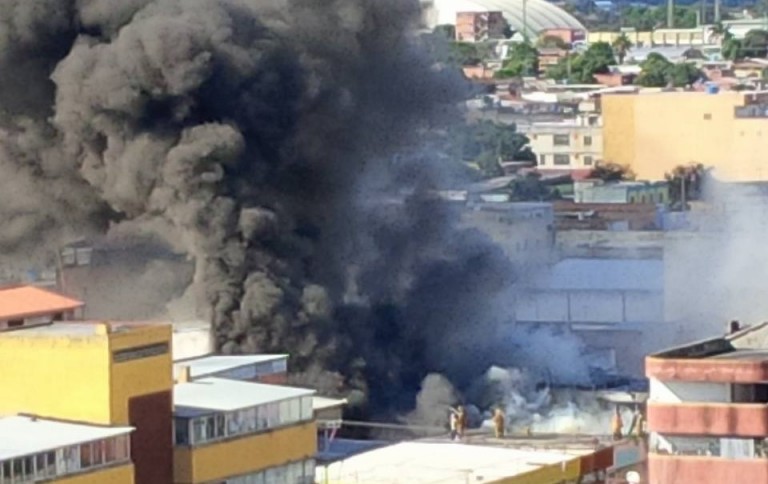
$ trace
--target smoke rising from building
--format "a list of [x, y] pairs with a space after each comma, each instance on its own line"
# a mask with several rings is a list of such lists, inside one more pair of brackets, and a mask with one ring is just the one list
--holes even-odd
[[28, 258], [77, 237], [128, 227], [137, 234], [151, 234], [188, 253], [195, 261], [194, 288], [216, 330], [216, 343], [224, 352], [291, 351], [293, 366], [319, 378], [325, 369], [339, 371], [349, 386], [371, 391], [386, 405], [412, 404], [412, 390], [429, 371], [443, 372], [460, 385], [487, 362], [494, 339], [494, 295], [511, 281], [512, 271], [503, 255], [477, 232], [454, 230], [456, 215], [446, 206], [418, 195], [438, 186], [452, 167], [437, 167], [431, 152], [394, 160], [397, 153], [417, 147], [449, 119], [465, 88], [456, 75], [434, 69], [411, 33], [419, 16], [416, 0], [10, 0], [0, 4], [0, 213], [6, 222], [0, 240], [5, 255]]

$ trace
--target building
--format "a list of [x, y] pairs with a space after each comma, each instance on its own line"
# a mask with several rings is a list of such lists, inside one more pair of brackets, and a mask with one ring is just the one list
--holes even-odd
[[605, 183], [600, 180], [589, 179], [574, 181], [574, 201], [578, 203], [601, 204], [665, 204], [669, 202], [669, 187], [667, 182], [650, 182], [628, 181]]
[[5, 331], [0, 333], [0, 365], [7, 370], [0, 372], [0, 386], [14, 391], [5, 391], [0, 399], [0, 415], [24, 413], [50, 418], [104, 426], [133, 427], [134, 431], [130, 433], [130, 457], [135, 469], [135, 480], [143, 484], [167, 484], [172, 481], [172, 390], [170, 342], [171, 330], [169, 325], [131, 325], [114, 323], [68, 322]]
[[678, 166], [699, 163], [714, 169], [712, 175], [723, 181], [764, 181], [768, 179], [768, 169], [762, 153], [768, 131], [766, 124], [768, 117], [768, 92], [723, 92], [716, 94], [697, 92], [658, 92], [631, 94], [607, 94], [602, 97], [603, 145], [603, 159], [629, 166], [640, 180], [664, 180], [664, 175]]
[[262, 384], [221, 378], [205, 378], [190, 380], [187, 368], [174, 388], [174, 483], [179, 484], [191, 484], [217, 482], [240, 484], [267, 482], [300, 484], [314, 482], [315, 467], [314, 456], [317, 450], [317, 435], [312, 404], [313, 390]]
[[544, 74], [551, 68], [555, 66], [568, 55], [569, 51], [567, 49], [555, 48], [557, 47], [549, 48], [543, 47], [537, 49], [538, 55], [539, 73]]
[[197, 358], [174, 361], [174, 378], [178, 379], [183, 371], [189, 371], [192, 379], [211, 377], [223, 378], [254, 382], [277, 384], [284, 384], [287, 380], [287, 354], [267, 354], [265, 355], [234, 355], [230, 356], [216, 355], [209, 355]]
[[9, 416], [0, 419], [0, 484], [43, 482], [74, 484], [134, 484], [134, 467], [130, 458], [130, 441], [131, 427], [107, 427], [52, 420], [29, 416]]
[[506, 21], [513, 31], [522, 33], [530, 39], [537, 39], [540, 32], [549, 29], [570, 29], [586, 31], [585, 27], [578, 20], [565, 10], [545, 0], [420, 0], [424, 27], [431, 29], [438, 25], [454, 24], [457, 12], [478, 12], [501, 11]]
[[549, 122], [533, 123], [527, 134], [530, 141], [531, 150], [537, 155], [537, 169], [543, 172], [554, 170], [558, 171], [569, 170], [590, 170], [598, 162], [603, 160], [603, 133], [599, 114], [594, 113], [580, 114], [576, 118], [559, 122]]
[[457, 12], [456, 16], [455, 25], [456, 40], [462, 42], [481, 42], [496, 39], [503, 39], [506, 26], [506, 22], [501, 11], [488, 11], [486, 12]]
[[49, 323], [53, 321], [60, 321], [74, 319], [81, 311], [84, 305], [81, 301], [63, 296], [37, 286], [22, 285], [0, 288], [0, 330], [18, 328]]
[[[648, 203], [642, 204], [616, 203], [588, 203], [563, 200], [553, 202], [555, 213], [555, 227], [558, 239], [561, 235], [573, 232], [592, 231], [601, 234], [598, 239], [600, 244], [607, 243], [606, 238], [615, 237], [623, 232], [632, 231], [651, 231], [663, 228], [664, 216], [668, 214], [666, 210], [656, 205]], [[591, 247], [596, 250], [602, 247]], [[634, 234], [628, 234], [631, 238]]]
[[647, 423], [650, 434], [648, 469], [650, 483], [686, 482], [706, 483], [741, 482], [768, 482], [768, 384], [768, 322], [743, 329], [735, 321], [726, 335], [696, 342], [651, 355], [646, 358], [646, 373], [650, 381], [650, 395], [647, 405]]
[[513, 262], [524, 264], [534, 264], [546, 262], [550, 256], [554, 238], [553, 226], [554, 222], [554, 215], [551, 203], [538, 202], [481, 202], [468, 204], [461, 212], [462, 226], [480, 229], [490, 236]]
[[571, 438], [538, 436], [534, 439], [516, 439], [512, 438], [500, 440], [481, 436], [473, 436], [464, 439], [463, 443], [456, 443], [443, 439], [425, 439], [394, 444], [359, 453], [322, 467], [317, 468], [316, 482], [341, 484], [363, 482], [394, 484], [405, 481], [416, 484], [430, 484], [480, 482], [488, 484], [515, 484], [519, 483], [558, 484], [564, 482], [577, 482], [586, 477], [605, 476], [614, 465], [614, 449], [607, 443], [595, 438]]
[[620, 32], [612, 31], [590, 31], [587, 35], [588, 43], [604, 42], [611, 43], [618, 37], [623, 34], [627, 36], [633, 45], [642, 47], [663, 46], [698, 46], [710, 43], [709, 32], [709, 26], [701, 26], [696, 28], [684, 29], [673, 29], [663, 28], [650, 31], [637, 31], [633, 29], [624, 29]]
[[582, 42], [586, 40], [586, 32], [584, 29], [574, 28], [551, 28], [542, 30], [539, 34], [539, 38], [552, 37], [556, 37], [562, 40], [566, 44], [570, 45], [578, 42]]

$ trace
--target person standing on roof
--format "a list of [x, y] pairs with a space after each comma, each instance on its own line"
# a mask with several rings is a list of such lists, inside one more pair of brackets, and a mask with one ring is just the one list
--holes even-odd
[[459, 440], [464, 437], [464, 432], [466, 428], [466, 421], [467, 419], [465, 410], [463, 406], [460, 406], [456, 409], [451, 408], [452, 416], [452, 422], [455, 416], [455, 439]]
[[505, 429], [505, 416], [501, 408], [496, 408], [492, 419], [494, 427], [495, 437], [498, 438], [503, 438]]
[[621, 440], [623, 436], [622, 433], [623, 423], [620, 412], [618, 405], [617, 407], [616, 405], [614, 415], [612, 419], [612, 434], [614, 440]]
[[450, 437], [452, 441], [457, 440], [458, 432], [457, 433], [458, 421], [458, 417], [456, 412], [451, 408], [450, 415], [450, 423], [449, 421], [450, 429]]

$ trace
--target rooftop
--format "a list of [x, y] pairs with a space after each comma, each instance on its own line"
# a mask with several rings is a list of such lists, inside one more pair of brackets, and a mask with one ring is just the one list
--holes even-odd
[[458, 443], [448, 441], [426, 440], [399, 443], [358, 454], [328, 466], [328, 475], [331, 481], [356, 480], [373, 483], [393, 483], [402, 482], [405, 475], [409, 483], [440, 484], [492, 481], [531, 473], [551, 465], [557, 465], [560, 470], [563, 463], [595, 452], [594, 447], [550, 449], [516, 448]]
[[80, 443], [93, 441], [130, 433], [134, 429], [130, 427], [105, 427], [31, 418], [27, 416], [13, 416], [0, 419], [0, 461], [30, 455]]
[[157, 325], [157, 323], [119, 322], [95, 321], [78, 321], [74, 322], [68, 321], [59, 322], [45, 325], [25, 327], [12, 331], [1, 332], [2, 337], [41, 337], [46, 338], [77, 337], [96, 336], [104, 333], [102, 329], [105, 325], [109, 327], [111, 333], [116, 333], [125, 332], [137, 328], [150, 325]]
[[288, 358], [289, 354], [263, 354], [261, 355], [253, 355], [221, 356], [215, 355], [207, 356], [186, 360], [181, 360], [174, 362], [174, 376], [178, 377], [182, 367], [189, 367], [190, 371], [190, 377], [194, 379], [252, 365], [286, 359]]
[[721, 360], [748, 360], [761, 361], [768, 360], [768, 322], [748, 326], [743, 326], [739, 329], [723, 336], [706, 339], [675, 347], [650, 355], [655, 358], [701, 358]]
[[343, 406], [347, 404], [347, 399], [336, 399], [317, 396], [313, 397], [312, 405], [313, 411], [317, 411], [329, 409]]
[[84, 306], [83, 302], [75, 299], [69, 298], [51, 291], [34, 286], [14, 286], [0, 289], [0, 319], [5, 320], [22, 318], [74, 310]]
[[190, 409], [200, 409], [225, 412], [306, 396], [313, 396], [316, 391], [307, 389], [239, 381], [220, 378], [204, 378], [191, 382], [179, 383], [174, 386], [174, 404], [177, 414], [187, 414]]

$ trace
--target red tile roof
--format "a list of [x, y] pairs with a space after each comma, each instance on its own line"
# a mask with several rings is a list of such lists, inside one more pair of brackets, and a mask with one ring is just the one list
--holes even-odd
[[15, 286], [6, 288], [0, 288], [0, 320], [15, 319], [38, 316], [73, 310], [84, 306], [83, 302], [34, 286]]

